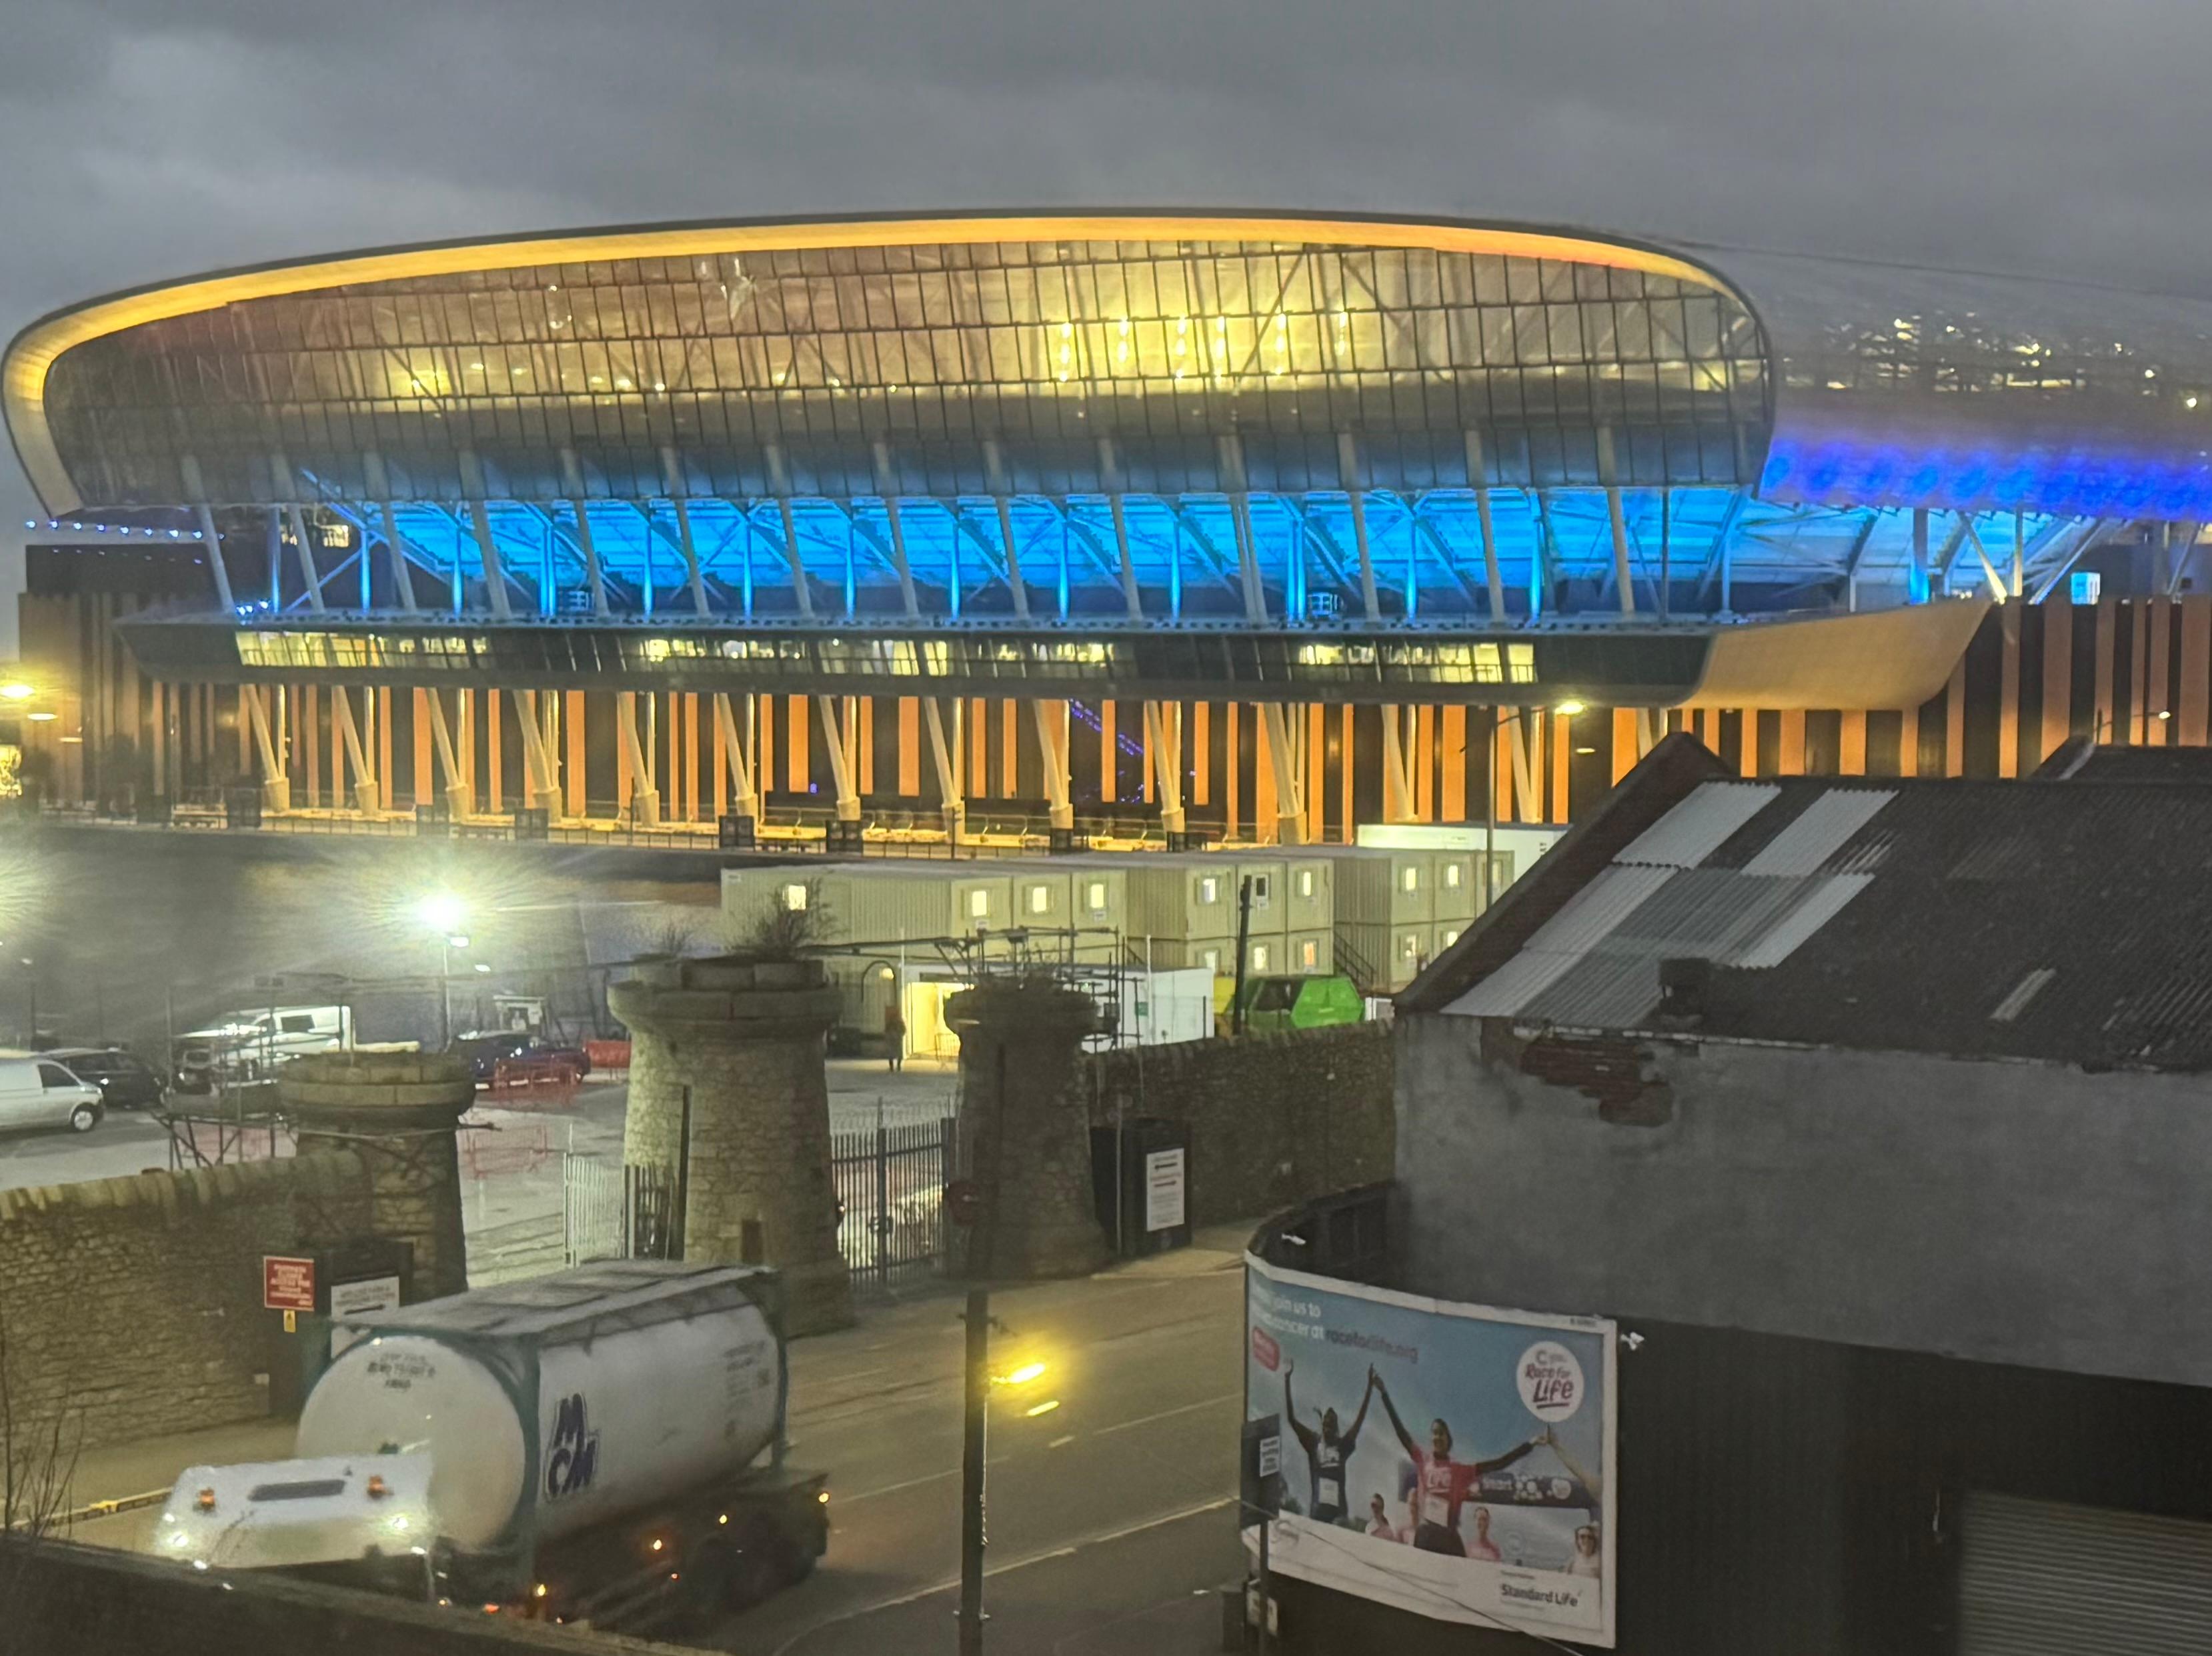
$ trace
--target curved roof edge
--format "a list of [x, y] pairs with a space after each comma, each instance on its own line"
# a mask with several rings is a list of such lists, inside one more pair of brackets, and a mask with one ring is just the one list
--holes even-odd
[[1120, 209], [1065, 213], [1006, 209], [927, 215], [879, 215], [696, 221], [439, 241], [253, 265], [128, 289], [49, 312], [19, 331], [0, 360], [0, 402], [18, 459], [50, 513], [75, 510], [81, 503], [46, 420], [45, 386], [52, 363], [75, 346], [130, 328], [245, 300], [343, 285], [519, 266], [758, 251], [1024, 240], [1141, 240], [1195, 239], [1300, 241], [1563, 259], [1671, 276], [1725, 293], [1757, 317], [1752, 300], [1712, 268], [1656, 245], [1568, 227], [1419, 215], [1171, 209]]

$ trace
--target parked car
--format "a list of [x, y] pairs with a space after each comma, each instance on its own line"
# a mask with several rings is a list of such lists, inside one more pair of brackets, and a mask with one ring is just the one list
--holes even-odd
[[76, 1132], [89, 1131], [106, 1114], [100, 1089], [50, 1057], [0, 1059], [0, 1131], [65, 1125]]
[[456, 1036], [447, 1052], [468, 1058], [473, 1078], [481, 1085], [495, 1080], [500, 1063], [510, 1060], [557, 1062], [570, 1066], [580, 1079], [590, 1073], [590, 1059], [580, 1046], [557, 1042], [526, 1031], [477, 1031]]
[[118, 1046], [56, 1048], [43, 1053], [100, 1089], [105, 1107], [111, 1110], [157, 1108], [164, 1102], [167, 1086], [162, 1072], [136, 1055]]

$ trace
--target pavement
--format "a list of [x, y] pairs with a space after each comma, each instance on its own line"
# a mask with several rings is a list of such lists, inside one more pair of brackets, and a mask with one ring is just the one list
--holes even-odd
[[[994, 1290], [994, 1369], [1044, 1362], [1044, 1374], [1027, 1386], [994, 1388], [989, 1437], [988, 1635], [993, 1650], [1068, 1656], [1176, 1656], [1218, 1648], [1218, 1587], [1243, 1574], [1233, 1507], [1243, 1372], [1240, 1347], [1243, 1225], [1201, 1232], [1191, 1249], [1115, 1266], [1092, 1277]], [[957, 1595], [963, 1301], [949, 1288], [900, 1303], [865, 1307], [856, 1328], [799, 1342], [792, 1349], [791, 1459], [827, 1474], [832, 1495], [830, 1553], [809, 1580], [716, 1629], [700, 1643], [749, 1656], [879, 1656], [884, 1650], [950, 1651]], [[82, 1457], [76, 1485], [81, 1502], [166, 1488], [187, 1465], [283, 1457], [291, 1438], [284, 1422], [258, 1422], [101, 1450]], [[147, 1510], [81, 1524], [78, 1539], [131, 1549], [147, 1544], [155, 1513]]]

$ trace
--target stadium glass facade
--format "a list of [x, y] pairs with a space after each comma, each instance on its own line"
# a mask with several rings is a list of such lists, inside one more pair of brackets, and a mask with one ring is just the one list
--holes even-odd
[[[15, 447], [55, 522], [112, 519], [204, 558], [215, 602], [122, 629], [152, 680], [264, 687], [240, 702], [240, 755], [276, 773], [291, 719], [266, 699], [313, 685], [404, 693], [380, 734], [413, 720], [418, 785], [434, 752], [450, 798], [483, 793], [440, 684], [526, 764], [509, 795], [580, 803], [550, 706], [514, 724], [516, 695], [712, 695], [682, 762], [753, 772], [774, 719], [789, 755], [815, 724], [832, 773], [805, 779], [854, 817], [877, 750], [896, 753], [898, 791], [953, 814], [984, 788], [1048, 797], [1057, 825], [1082, 792], [1127, 800], [1109, 749], [1137, 765], [1168, 822], [1224, 792], [1260, 833], [1417, 812], [1438, 794], [1559, 815], [1543, 779], [1648, 746], [1666, 710], [1713, 698], [1715, 652], [1748, 621], [1913, 608], [1945, 596], [2041, 601], [2078, 567], [2126, 567], [2139, 590], [2176, 591], [2212, 501], [2212, 306], [2052, 284], [1443, 221], [1129, 213], [665, 226], [379, 252], [236, 272], [98, 300], [27, 328], [0, 374]], [[1854, 689], [1729, 680], [1733, 707], [1903, 707], [1926, 663]], [[626, 701], [597, 736], [619, 801], [657, 793], [653, 715]], [[307, 719], [356, 790], [393, 780], [337, 695]], [[1567, 706], [1590, 702], [1630, 719], [1594, 747], [1569, 734]], [[1097, 732], [1097, 766], [1070, 760], [1075, 726]], [[1486, 739], [1454, 784], [1442, 752]]]

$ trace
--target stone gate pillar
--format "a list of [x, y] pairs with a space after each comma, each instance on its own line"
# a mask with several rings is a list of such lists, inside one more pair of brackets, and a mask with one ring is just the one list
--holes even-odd
[[632, 1034], [632, 1054], [624, 1149], [626, 1165], [659, 1168], [676, 1176], [685, 1198], [680, 1230], [687, 1260], [773, 1265], [784, 1278], [787, 1331], [797, 1335], [848, 1325], [853, 1319], [848, 1271], [839, 1250], [824, 1064], [826, 1037], [842, 1001], [819, 961], [769, 961], [732, 956], [650, 962], [608, 990], [611, 1010]]
[[357, 1154], [368, 1169], [371, 1233], [412, 1245], [414, 1289], [417, 1300], [462, 1293], [469, 1286], [457, 1152], [458, 1122], [476, 1100], [474, 1083], [466, 1059], [447, 1055], [356, 1051], [301, 1055], [278, 1070], [278, 1090], [283, 1107], [296, 1127], [300, 1155], [338, 1149]]
[[1050, 981], [989, 980], [949, 998], [946, 1018], [961, 1037], [960, 1164], [982, 1198], [982, 1217], [960, 1236], [956, 1263], [971, 1276], [1002, 1280], [1085, 1275], [1107, 1262], [1109, 1247], [1096, 1216], [1081, 1041], [1096, 1028], [1096, 1010], [1089, 998]]

